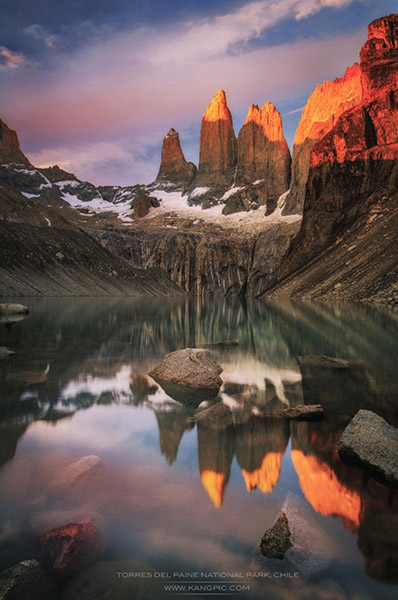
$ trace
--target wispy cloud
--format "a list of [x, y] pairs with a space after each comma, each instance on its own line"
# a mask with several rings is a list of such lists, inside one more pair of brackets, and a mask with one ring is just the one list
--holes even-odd
[[304, 109], [304, 106], [300, 106], [302, 107], [299, 107], [295, 109], [291, 110], [284, 114], [289, 115], [296, 114], [300, 112]]
[[189, 60], [201, 61], [224, 55], [237, 46], [244, 49], [246, 43], [258, 37], [261, 33], [285, 19], [292, 18], [299, 20], [306, 18], [327, 7], [340, 8], [352, 4], [353, 0], [278, 0], [262, 0], [255, 2], [251, 2], [227, 14], [189, 23], [181, 23], [172, 36], [167, 30], [154, 46], [148, 53], [148, 59], [152, 64], [180, 63]]
[[33, 24], [23, 29], [25, 35], [51, 49], [59, 45], [61, 39], [59, 35], [53, 34], [49, 32], [46, 28], [39, 24]]
[[25, 55], [19, 52], [15, 52], [4, 46], [0, 46], [0, 70], [17, 69], [22, 68], [33, 65], [33, 63], [27, 59]]

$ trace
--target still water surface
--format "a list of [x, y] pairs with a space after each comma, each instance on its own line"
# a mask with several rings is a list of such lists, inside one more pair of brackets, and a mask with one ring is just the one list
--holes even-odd
[[[41, 557], [38, 539], [45, 532], [86, 518], [95, 523], [101, 537], [98, 561], [61, 585], [64, 598], [177, 598], [176, 593], [164, 591], [164, 583], [183, 580], [172, 573], [267, 572], [257, 549], [263, 532], [274, 523], [286, 498], [303, 523], [304, 547], [314, 555], [311, 568], [307, 563], [287, 569], [271, 563], [270, 572], [298, 572], [298, 580], [286, 582], [297, 598], [312, 586], [327, 598], [387, 599], [396, 597], [398, 553], [397, 493], [341, 462], [334, 447], [341, 432], [359, 408], [369, 408], [397, 426], [398, 370], [398, 312], [392, 308], [344, 304], [283, 303], [278, 305], [235, 300], [39, 299], [24, 299], [32, 311], [28, 317], [11, 325], [0, 322], [0, 344], [15, 350], [16, 356], [0, 363], [0, 570], [25, 559]], [[217, 428], [193, 424], [189, 419], [206, 405], [197, 406], [193, 399], [177, 402], [144, 375], [169, 352], [186, 347], [202, 347], [216, 341], [238, 339], [237, 347], [212, 346], [212, 351], [223, 368], [221, 398], [234, 409], [231, 425]], [[322, 403], [328, 417], [321, 424], [297, 423], [255, 417], [256, 408], [275, 409], [304, 403]], [[326, 355], [361, 361], [356, 368], [345, 370], [298, 368], [296, 355]], [[250, 590], [237, 588], [235, 598], [286, 597], [290, 589], [274, 577], [249, 583]], [[141, 571], [158, 574], [160, 580], [125, 579], [116, 573]]]

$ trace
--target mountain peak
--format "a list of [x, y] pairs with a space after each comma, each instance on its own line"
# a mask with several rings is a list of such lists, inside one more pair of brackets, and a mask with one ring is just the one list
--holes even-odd
[[227, 105], [226, 92], [220, 88], [209, 104], [205, 113], [204, 118], [205, 121], [217, 121], [221, 120], [226, 121], [232, 123], [232, 117]]
[[273, 103], [268, 102], [263, 105], [261, 109], [255, 104], [250, 104], [247, 116], [244, 125], [246, 125], [253, 122], [262, 128], [265, 136], [270, 141], [284, 141], [281, 116]]
[[180, 143], [178, 132], [172, 127], [164, 138], [163, 142], [160, 168], [155, 182], [166, 182], [173, 183], [177, 185], [188, 186], [196, 175], [196, 167], [193, 163], [187, 162], [183, 153]]

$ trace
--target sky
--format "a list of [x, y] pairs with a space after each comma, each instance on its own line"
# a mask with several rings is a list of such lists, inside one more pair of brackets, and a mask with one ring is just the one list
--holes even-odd
[[398, 0], [133, 0], [0, 0], [0, 118], [18, 132], [22, 149], [35, 166], [57, 165], [97, 185], [131, 185], [150, 182], [156, 177], [160, 162], [162, 139], [171, 127], [178, 131], [186, 159], [198, 164], [200, 125], [205, 109], [219, 88], [225, 89], [237, 136], [252, 102], [261, 106], [270, 100], [281, 113], [286, 138], [291, 148], [302, 108], [317, 84], [343, 75], [345, 69], [359, 59], [359, 51], [367, 36], [367, 26], [373, 19], [398, 11]]

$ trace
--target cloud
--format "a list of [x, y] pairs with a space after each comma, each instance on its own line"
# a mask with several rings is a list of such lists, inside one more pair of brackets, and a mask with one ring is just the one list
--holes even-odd
[[13, 51], [8, 48], [4, 46], [0, 46], [0, 70], [25, 68], [23, 67], [31, 66], [33, 63], [30, 61], [21, 53]]
[[304, 106], [300, 106], [302, 107], [299, 107], [295, 109], [291, 110], [284, 114], [289, 115], [295, 114], [301, 112], [304, 108]]
[[23, 29], [24, 33], [35, 41], [37, 41], [43, 44], [48, 48], [53, 48], [59, 44], [60, 40], [60, 36], [51, 33], [47, 31], [44, 27], [39, 24], [33, 24]]
[[237, 47], [244, 48], [249, 41], [259, 37], [263, 31], [272, 27], [284, 19], [291, 18], [298, 20], [308, 17], [327, 7], [340, 8], [352, 4], [354, 0], [281, 0], [277, 3], [273, 0], [263, 0], [255, 2], [251, 2], [227, 14], [189, 23], [181, 23], [173, 33], [166, 31], [148, 53], [148, 61], [154, 64], [179, 63], [189, 61], [201, 61], [220, 56]]
[[67, 171], [76, 174], [78, 178], [92, 182], [98, 185], [131, 185], [137, 183], [149, 183], [155, 179], [160, 160], [160, 139], [156, 140], [154, 153], [152, 144], [154, 140], [152, 136], [148, 139], [133, 136], [133, 138], [121, 141], [117, 140], [102, 142], [85, 143], [42, 148], [39, 152], [29, 153], [29, 158], [33, 164], [40, 168], [51, 166], [55, 164]]

